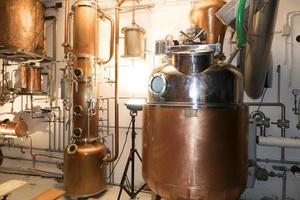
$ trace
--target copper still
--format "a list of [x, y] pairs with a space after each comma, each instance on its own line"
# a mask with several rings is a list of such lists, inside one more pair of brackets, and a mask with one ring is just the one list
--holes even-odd
[[42, 69], [40, 67], [28, 65], [29, 64], [24, 64], [26, 65], [21, 65], [19, 68], [19, 72], [21, 88], [21, 92], [24, 93], [32, 94], [36, 93], [40, 93], [42, 92], [41, 85], [42, 80], [41, 77], [41, 73]]
[[124, 47], [124, 57], [143, 57], [144, 55], [144, 50], [145, 47], [144, 42], [144, 38], [145, 30], [141, 27], [135, 24], [135, 25], [127, 27], [124, 27], [122, 30], [123, 35], [124, 33], [124, 42], [125, 40]]
[[28, 128], [26, 123], [21, 119], [17, 121], [11, 121], [8, 119], [6, 119], [0, 122], [0, 138], [1, 136], [6, 137], [22, 137], [27, 136], [27, 134]]
[[[95, 73], [96, 65], [103, 60], [98, 58], [98, 26], [99, 18], [103, 16], [99, 9], [96, 1], [92, 0], [77, 0], [72, 7], [74, 16], [73, 23], [73, 47], [72, 51], [73, 79], [73, 89], [72, 93], [73, 99], [73, 130], [72, 143], [66, 147], [64, 155], [64, 186], [67, 194], [73, 198], [88, 197], [93, 196], [102, 192], [106, 189], [106, 166], [104, 161], [107, 155], [107, 150], [101, 139], [98, 131], [99, 121], [99, 85], [96, 80], [96, 75]], [[110, 18], [111, 26], [113, 28], [113, 22]]]
[[213, 44], [218, 43], [223, 44], [227, 27], [214, 15], [227, 3], [225, 1], [221, 0], [204, 0], [206, 1], [201, 1], [195, 4], [194, 8], [190, 11], [190, 22], [193, 24], [198, 26], [200, 28], [205, 30], [206, 36], [205, 44]]
[[243, 102], [243, 80], [239, 69], [231, 65], [223, 64], [213, 65], [214, 59], [212, 50], [203, 49], [179, 52], [173, 52], [172, 64], [156, 68], [152, 73], [149, 84], [149, 99], [144, 108], [143, 131], [143, 176], [151, 190], [162, 197], [171, 200], [230, 200], [237, 199], [245, 189], [246, 185], [248, 164], [247, 155], [247, 143], [248, 109]]
[[0, 3], [0, 48], [4, 48], [12, 51], [19, 50], [24, 51], [29, 53], [33, 53], [41, 55], [45, 55], [44, 21], [45, 23], [44, 16], [45, 8], [43, 4], [38, 0], [1, 0]]

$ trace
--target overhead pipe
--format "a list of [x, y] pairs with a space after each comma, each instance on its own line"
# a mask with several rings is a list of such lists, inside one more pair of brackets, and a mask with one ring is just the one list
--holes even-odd
[[[134, 10], [136, 11], [141, 10], [150, 9], [156, 6], [155, 5], [154, 3], [150, 3], [152, 4], [147, 4], [134, 7], [136, 8], [130, 7], [123, 7], [123, 9], [119, 12], [123, 14], [124, 13], [128, 13], [133, 11]], [[108, 11], [105, 13], [110, 14], [114, 14], [114, 12], [115, 8], [106, 8], [104, 9], [102, 10], [104, 11]]]

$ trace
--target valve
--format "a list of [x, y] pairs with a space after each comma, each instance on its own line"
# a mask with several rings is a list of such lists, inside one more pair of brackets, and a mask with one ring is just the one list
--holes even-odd
[[298, 112], [298, 108], [297, 103], [298, 105], [297, 101], [298, 103], [298, 98], [297, 98], [300, 93], [300, 90], [298, 89], [294, 89], [293, 88], [292, 93], [294, 97], [294, 108], [292, 109], [296, 115], [297, 113], [298, 115], [299, 110]]

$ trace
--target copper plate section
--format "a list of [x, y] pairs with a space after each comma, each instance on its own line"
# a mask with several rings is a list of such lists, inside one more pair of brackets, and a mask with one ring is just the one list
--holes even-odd
[[[64, 187], [67, 193], [72, 197], [86, 197], [94, 195], [104, 191], [106, 188], [106, 167], [103, 161], [103, 159], [106, 154], [106, 147], [102, 144], [94, 142], [96, 143], [84, 144], [79, 144], [75, 146], [72, 144], [67, 147], [65, 151], [64, 158], [64, 176], [69, 177], [64, 179]], [[76, 150], [76, 146], [78, 147]]]
[[78, 0], [74, 5], [74, 20], [73, 24], [74, 28], [74, 38], [73, 43], [74, 54], [77, 56], [86, 56], [97, 57], [98, 41], [97, 32], [98, 34], [97, 17], [97, 6], [95, 2], [95, 1]]
[[143, 176], [152, 191], [169, 200], [232, 200], [238, 198], [245, 188], [247, 176], [247, 137], [248, 115], [248, 108], [243, 106], [223, 107], [201, 107], [197, 110], [190, 107], [176, 106], [169, 107], [161, 105], [162, 106], [145, 106], [144, 111], [143, 152]]
[[82, 111], [78, 114], [74, 113], [73, 116], [74, 129], [79, 128], [83, 129], [82, 130], [82, 136], [81, 140], [87, 138], [91, 140], [99, 138], [98, 132], [99, 114], [99, 101], [97, 98], [95, 107], [96, 109], [94, 113], [94, 114], [89, 116], [89, 110], [88, 112], [89, 105], [88, 101], [95, 90], [96, 89], [92, 89], [90, 85], [84, 82], [78, 82], [77, 85], [74, 85], [73, 93], [74, 95], [74, 101], [73, 99], [74, 106], [80, 106], [82, 107]]
[[30, 53], [35, 53], [40, 55], [45, 54], [44, 33], [44, 14], [45, 10], [44, 6], [40, 1], [36, 0], [1, 0], [0, 3], [0, 47], [4, 47], [14, 49], [22, 49]]
[[215, 16], [216, 12], [218, 12], [220, 8], [224, 6], [226, 2], [222, 0], [207, 0], [205, 1], [201, 1], [195, 5], [195, 6], [190, 12], [190, 22], [205, 30], [205, 31], [207, 35], [206, 44], [212, 44], [219, 43], [223, 45], [225, 35], [226, 31], [226, 26]]

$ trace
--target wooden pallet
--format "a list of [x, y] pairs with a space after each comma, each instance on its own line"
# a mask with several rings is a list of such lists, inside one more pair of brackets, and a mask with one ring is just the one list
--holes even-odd
[[0, 199], [6, 199], [6, 197], [14, 191], [23, 186], [26, 185], [26, 181], [15, 180], [11, 180], [1, 184], [0, 187]]
[[31, 199], [32, 200], [55, 200], [63, 196], [66, 192], [63, 190], [55, 188], [52, 188], [48, 190]]

